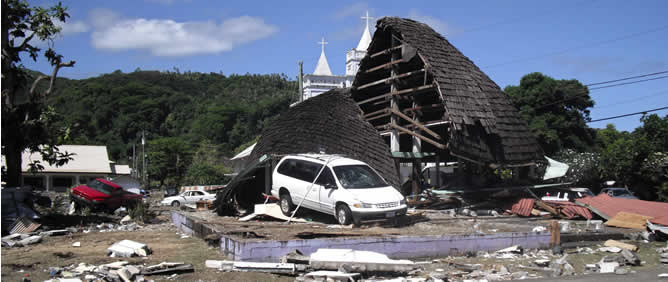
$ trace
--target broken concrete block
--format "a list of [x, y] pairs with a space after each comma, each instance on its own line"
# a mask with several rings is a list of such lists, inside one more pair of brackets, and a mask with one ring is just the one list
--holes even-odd
[[80, 247], [81, 246], [81, 242], [75, 242], [71, 245], [74, 247]]
[[42, 237], [43, 236], [36, 235], [23, 239], [16, 242], [17, 245], [24, 246], [37, 243], [41, 241]]
[[538, 259], [534, 261], [534, 264], [541, 267], [544, 267], [548, 266], [551, 261], [547, 259]]
[[412, 260], [395, 260], [391, 259], [385, 255], [380, 253], [368, 251], [360, 251], [349, 249], [319, 249], [310, 255], [310, 266], [316, 269], [331, 270], [338, 270], [341, 265], [347, 264], [352, 266], [355, 272], [372, 272], [377, 271], [400, 272], [409, 272], [417, 267]]
[[604, 246], [613, 247], [618, 247], [624, 249], [626, 249], [632, 251], [637, 251], [638, 249], [638, 247], [634, 245], [621, 242], [614, 240], [607, 240], [604, 244]]
[[614, 273], [620, 275], [624, 275], [629, 273], [629, 269], [622, 267], [620, 267], [616, 269]]
[[513, 246], [496, 251], [495, 253], [512, 253], [521, 254], [523, 253], [523, 249], [521, 246], [517, 245]]
[[523, 280], [527, 278], [528, 276], [528, 272], [524, 271], [518, 271], [520, 272], [515, 272], [511, 274], [511, 279], [514, 280]]
[[568, 276], [575, 275], [575, 270], [573, 266], [570, 263], [566, 262], [563, 266], [563, 270], [562, 275], [564, 276]]
[[129, 240], [123, 240], [114, 244], [107, 249], [110, 254], [118, 257], [130, 257], [135, 255], [140, 256], [146, 256], [150, 254], [150, 250], [146, 244], [144, 244]]
[[610, 247], [602, 247], [598, 249], [599, 251], [603, 252], [618, 253], [622, 251], [622, 249], [618, 247], [612, 246]]
[[119, 269], [124, 266], [128, 264], [128, 262], [126, 261], [116, 261], [118, 262], [108, 263], [110, 264], [101, 265], [101, 267], [111, 269]]
[[126, 267], [119, 268], [116, 272], [124, 282], [132, 282], [133, 275], [128, 271]]
[[234, 261], [216, 260], [206, 260], [204, 265], [208, 268], [212, 268], [225, 271], [232, 271], [233, 269]]
[[621, 251], [622, 256], [624, 257], [627, 263], [631, 265], [636, 266], [640, 265], [641, 261], [639, 257], [634, 253], [628, 250], [625, 249]]
[[304, 275], [304, 281], [326, 281], [339, 282], [356, 281], [361, 278], [361, 273], [346, 273], [335, 271], [314, 271], [316, 272], [311, 272]]
[[124, 224], [122, 225], [132, 222], [132, 217], [129, 215], [124, 216], [120, 221], [120, 224]]
[[177, 273], [184, 272], [194, 272], [194, 267], [190, 264], [186, 264], [182, 262], [162, 262], [162, 263], [155, 265], [145, 267], [141, 272], [142, 275], [166, 274], [177, 272]]
[[598, 265], [596, 264], [586, 264], [585, 267], [585, 271], [589, 271], [594, 272], [598, 271]]
[[619, 263], [617, 262], [602, 262], [598, 264], [600, 269], [600, 273], [614, 273], [617, 268], [619, 267]]
[[40, 233], [40, 236], [59, 236], [66, 235], [71, 233], [70, 230], [66, 229], [59, 229], [61, 230], [57, 230], [45, 231]]

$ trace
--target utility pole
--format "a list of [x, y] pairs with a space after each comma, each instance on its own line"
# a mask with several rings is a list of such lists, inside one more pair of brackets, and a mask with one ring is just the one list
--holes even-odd
[[132, 176], [136, 178], [137, 176], [137, 171], [136, 154], [136, 142], [133, 142], [133, 152], [132, 159], [133, 171]]
[[142, 131], [142, 151], [143, 155], [142, 166], [142, 176], [145, 187], [146, 189], [147, 183], [146, 181], [147, 177], [146, 160], [145, 141], [145, 134], [143, 129]]
[[303, 101], [303, 61], [299, 60], [301, 61], [298, 61], [299, 67], [298, 86], [299, 88], [298, 94], [299, 92], [299, 97], [298, 101], [301, 102]]

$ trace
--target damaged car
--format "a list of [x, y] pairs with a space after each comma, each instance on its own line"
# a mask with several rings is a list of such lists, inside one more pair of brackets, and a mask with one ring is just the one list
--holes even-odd
[[186, 191], [174, 196], [164, 198], [159, 204], [167, 206], [179, 207], [182, 205], [190, 204], [194, 204], [199, 201], [208, 201], [208, 200], [212, 201], [216, 199], [216, 194], [212, 194], [205, 191], [198, 190]]
[[341, 225], [346, 225], [352, 223], [359, 225], [361, 220], [366, 219], [397, 218], [406, 214], [407, 208], [404, 196], [396, 189], [390, 185], [372, 168], [364, 162], [336, 155], [312, 154], [287, 155], [279, 161], [272, 175], [272, 195], [279, 198], [281, 210], [285, 215], [290, 216], [297, 205], [313, 210], [333, 215]]
[[70, 196], [71, 201], [75, 203], [77, 207], [88, 207], [94, 211], [113, 211], [121, 207], [134, 207], [135, 205], [143, 200], [143, 196], [125, 190], [119, 185], [110, 181], [100, 178], [92, 180], [86, 184], [77, 186], [72, 189]]

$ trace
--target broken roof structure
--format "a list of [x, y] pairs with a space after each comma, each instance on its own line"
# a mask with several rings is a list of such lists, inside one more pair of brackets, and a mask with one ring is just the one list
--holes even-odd
[[275, 155], [307, 153], [341, 154], [367, 163], [377, 171], [391, 184], [398, 188], [399, 181], [396, 167], [388, 147], [376, 129], [362, 119], [359, 108], [350, 96], [349, 89], [334, 89], [303, 102], [291, 108], [265, 129], [252, 152], [250, 159], [256, 160], [265, 155]]
[[415, 151], [415, 141], [419, 140], [422, 152], [447, 152], [454, 156], [484, 165], [523, 166], [530, 165], [542, 159], [542, 151], [532, 134], [509, 99], [498, 86], [469, 59], [443, 37], [425, 24], [409, 19], [386, 17], [379, 20], [366, 57], [362, 61], [353, 85], [352, 96], [363, 112], [363, 117], [385, 136], [391, 136], [392, 151]]

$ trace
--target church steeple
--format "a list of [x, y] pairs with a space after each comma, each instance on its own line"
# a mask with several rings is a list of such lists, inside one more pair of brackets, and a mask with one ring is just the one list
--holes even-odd
[[323, 37], [321, 41], [317, 43], [322, 45], [321, 50], [321, 54], [313, 74], [316, 75], [327, 75], [331, 76], [333, 74], [332, 73], [328, 64], [327, 58], [326, 58], [324, 50], [324, 45], [329, 43], [324, 41]]
[[371, 37], [369, 29], [369, 20], [373, 18], [369, 16], [369, 14], [367, 10], [366, 12], [366, 16], [361, 17], [361, 18], [366, 20], [366, 25], [361, 38], [356, 49], [356, 50], [361, 51], [366, 51], [368, 47], [371, 42]]

